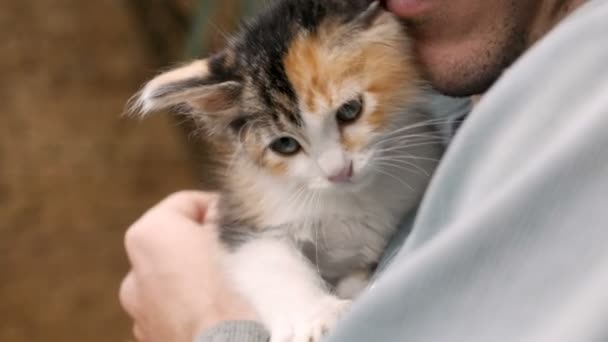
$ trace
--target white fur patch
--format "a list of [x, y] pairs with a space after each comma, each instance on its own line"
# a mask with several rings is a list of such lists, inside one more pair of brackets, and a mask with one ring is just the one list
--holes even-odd
[[227, 254], [225, 268], [229, 275], [245, 298], [256, 308], [261, 319], [271, 332], [273, 342], [318, 342], [324, 334], [329, 331], [349, 306], [350, 302], [339, 299], [328, 292], [322, 280], [308, 260], [303, 257], [294, 246], [284, 240], [267, 238], [254, 240], [247, 243], [234, 252]]

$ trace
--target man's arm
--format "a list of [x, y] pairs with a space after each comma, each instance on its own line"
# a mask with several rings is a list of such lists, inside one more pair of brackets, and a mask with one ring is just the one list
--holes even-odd
[[194, 342], [266, 342], [271, 338], [264, 326], [259, 323], [251, 321], [229, 321], [218, 325], [202, 333]]

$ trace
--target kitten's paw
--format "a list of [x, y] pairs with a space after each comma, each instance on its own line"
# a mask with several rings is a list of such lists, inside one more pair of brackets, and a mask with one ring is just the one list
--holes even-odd
[[341, 300], [336, 298], [332, 298], [325, 302], [307, 318], [292, 322], [289, 324], [282, 324], [272, 329], [272, 335], [271, 342], [317, 342], [330, 331], [345, 312], [350, 308], [351, 300]]
[[370, 274], [370, 270], [361, 270], [353, 273], [345, 277], [339, 281], [335, 289], [336, 294], [341, 298], [346, 299], [352, 299], [358, 296], [362, 292], [366, 289], [369, 284]]

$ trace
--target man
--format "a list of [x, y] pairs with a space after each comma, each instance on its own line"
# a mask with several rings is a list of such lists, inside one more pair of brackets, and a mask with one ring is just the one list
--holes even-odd
[[[415, 38], [420, 59], [434, 87], [444, 94], [462, 97], [484, 94], [451, 144], [412, 223], [407, 221], [384, 260], [379, 276], [327, 339], [331, 342], [388, 341], [542, 341], [561, 342], [608, 341], [608, 247], [608, 73], [608, 2], [600, 0], [486, 0], [387, 0], [387, 8], [407, 20]], [[251, 311], [222, 277], [217, 262], [213, 195], [192, 192], [174, 194], [147, 213], [127, 231], [126, 246], [133, 268], [121, 286], [121, 302], [134, 321], [135, 336], [143, 341], [201, 341], [259, 342], [269, 338]], [[450, 111], [451, 101], [444, 101], [445, 111]]]

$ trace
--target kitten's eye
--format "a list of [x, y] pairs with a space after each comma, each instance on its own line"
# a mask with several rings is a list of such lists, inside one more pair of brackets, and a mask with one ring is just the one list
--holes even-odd
[[361, 116], [363, 107], [362, 103], [362, 99], [354, 99], [356, 100], [351, 100], [345, 103], [340, 107], [336, 113], [336, 117], [337, 121], [341, 124], [348, 124], [353, 122], [357, 120]]
[[289, 137], [282, 137], [273, 141], [269, 146], [275, 152], [286, 156], [290, 156], [295, 154], [299, 152], [301, 148], [301, 146], [298, 141], [293, 138]]

